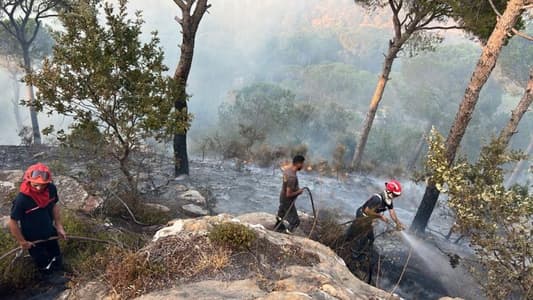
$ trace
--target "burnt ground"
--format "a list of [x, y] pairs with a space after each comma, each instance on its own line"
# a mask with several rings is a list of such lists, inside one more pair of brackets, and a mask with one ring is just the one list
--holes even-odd
[[[163, 204], [171, 208], [176, 217], [186, 217], [178, 208], [183, 204], [172, 200], [165, 185], [181, 185], [197, 187], [208, 200], [208, 208], [212, 213], [228, 212], [236, 214], [252, 211], [260, 211], [275, 212], [278, 184], [278, 179], [272, 170], [245, 169], [240, 171], [235, 171], [226, 163], [218, 163], [195, 161], [191, 163], [191, 177], [178, 181], [173, 181], [172, 166], [162, 160], [147, 167], [152, 179], [142, 196], [151, 202]], [[412, 253], [408, 267], [403, 272], [409, 251], [405, 244], [400, 240], [382, 236], [376, 242], [381, 244], [379, 252], [374, 256], [373, 267], [380, 270], [379, 277], [374, 276], [373, 284], [385, 290], [393, 290], [401, 275], [402, 279], [395, 291], [407, 299], [437, 299], [441, 296], [461, 296], [467, 299], [485, 299], [476, 283], [471, 284], [469, 292], [464, 285], [455, 283], [468, 282], [473, 279], [462, 271], [450, 270], [447, 253], [440, 253], [436, 247], [432, 247], [432, 255], [437, 257], [435, 264], [428, 264], [426, 254]], [[41, 161], [49, 164], [57, 172], [72, 176], [89, 186], [93, 185], [89, 169], [93, 168], [98, 162], [88, 158], [81, 159], [74, 154], [56, 148], [36, 147], [0, 146], [0, 170], [13, 169], [25, 169], [28, 165]], [[324, 189], [322, 193], [315, 197], [320, 208], [333, 203], [333, 209], [346, 213], [345, 206], [353, 207], [359, 205], [352, 202], [353, 192], [349, 185], [323, 178], [317, 181], [307, 174], [302, 181], [314, 191]], [[366, 195], [375, 188], [372, 182], [355, 180], [355, 184], [360, 185], [361, 193]], [[129, 222], [129, 216], [125, 215], [114, 222], [118, 225], [126, 227], [132, 230], [142, 230]], [[115, 174], [100, 179], [103, 187], [114, 176], [119, 176], [115, 170]], [[306, 200], [298, 204], [298, 209], [310, 211]], [[400, 218], [404, 220], [409, 217], [409, 210], [400, 211]], [[438, 225], [433, 230], [447, 227], [447, 222], [431, 222]], [[303, 223], [301, 227], [306, 232], [313, 226]], [[468, 251], [458, 251], [460, 257], [469, 256]], [[244, 255], [240, 259], [253, 260], [254, 256]], [[336, 187], [333, 191], [327, 189], [328, 184]], [[107, 166], [113, 169], [111, 162]], [[427, 244], [436, 245], [434, 241]]]

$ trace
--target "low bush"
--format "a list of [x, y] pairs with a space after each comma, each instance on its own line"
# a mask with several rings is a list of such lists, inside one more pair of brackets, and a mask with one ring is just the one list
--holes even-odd
[[[23, 288], [27, 287], [35, 282], [37, 271], [31, 259], [27, 257], [19, 257], [14, 260], [14, 256], [10, 256], [0, 260], [0, 294], [6, 293], [14, 289]], [[15, 240], [6, 230], [0, 229], [0, 256], [19, 246]]]
[[208, 236], [211, 241], [216, 244], [224, 245], [236, 250], [249, 249], [257, 238], [256, 233], [251, 229], [244, 225], [239, 223], [229, 222], [225, 222], [214, 226], [210, 230]]

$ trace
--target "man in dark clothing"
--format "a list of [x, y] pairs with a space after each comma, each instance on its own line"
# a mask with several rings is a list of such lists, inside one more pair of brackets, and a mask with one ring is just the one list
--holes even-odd
[[372, 245], [374, 240], [374, 235], [372, 223], [375, 219], [379, 219], [386, 223], [391, 222], [382, 213], [388, 210], [391, 218], [395, 222], [398, 229], [404, 229], [404, 225], [399, 220], [394, 210], [393, 203], [393, 199], [401, 195], [401, 186], [399, 182], [395, 180], [391, 180], [385, 184], [385, 190], [381, 193], [374, 195], [363, 204], [356, 212], [356, 218], [352, 223], [346, 234], [346, 239], [349, 241], [358, 241], [358, 246], [355, 253], [360, 252]]
[[356, 212], [356, 218], [347, 231], [345, 237], [346, 241], [350, 243], [352, 260], [366, 263], [368, 268], [367, 275], [368, 275], [367, 282], [370, 283], [372, 279], [372, 249], [375, 236], [374, 237], [373, 221], [379, 219], [386, 223], [391, 223], [382, 213], [388, 210], [391, 218], [396, 224], [397, 229], [403, 230], [404, 226], [398, 218], [394, 210], [393, 199], [400, 196], [402, 189], [400, 183], [394, 179], [384, 184], [386, 189], [382, 192], [374, 195], [363, 204]]
[[57, 236], [62, 239], [66, 238], [65, 230], [62, 225], [59, 208], [56, 204], [58, 200], [57, 190], [55, 186], [52, 182], [52, 176], [50, 170], [43, 164], [39, 163], [29, 167], [24, 176], [19, 193], [14, 200], [8, 225], [11, 233], [16, 239], [22, 249], [28, 250], [40, 272], [48, 274], [55, 268], [60, 268], [62, 262], [60, 248], [57, 240], [51, 240], [43, 242], [35, 243], [37, 241], [47, 240], [51, 237]]
[[[296, 208], [294, 203], [299, 195], [303, 193], [303, 189], [300, 189], [297, 174], [298, 171], [302, 170], [305, 159], [302, 155], [298, 155], [293, 158], [292, 164], [283, 170], [283, 182], [280, 197], [280, 203], [276, 220], [275, 230], [289, 234], [297, 228], [300, 222]], [[289, 226], [285, 227], [284, 221], [288, 221]]]

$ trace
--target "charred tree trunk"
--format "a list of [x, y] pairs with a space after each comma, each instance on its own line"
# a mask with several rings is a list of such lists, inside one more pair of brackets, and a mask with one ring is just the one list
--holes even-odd
[[431, 121], [426, 127], [426, 128], [422, 134], [415, 148], [415, 150], [411, 159], [408, 163], [407, 168], [407, 170], [411, 171], [415, 169], [420, 157], [421, 156], [423, 147], [426, 141], [426, 139], [433, 125]]
[[511, 114], [511, 117], [506, 125], [502, 130], [499, 135], [499, 139], [503, 144], [508, 145], [512, 136], [516, 133], [519, 123], [523, 116], [528, 110], [530, 106], [533, 101], [533, 68], [530, 68], [529, 79], [523, 96]]
[[[37, 144], [37, 145], [41, 144], [41, 137], [38, 120], [37, 113], [33, 105], [35, 98], [33, 85], [30, 83], [26, 83], [26, 96], [30, 106], [30, 114], [33, 136], [33, 144]], [[31, 60], [29, 50], [29, 45], [23, 45], [23, 53], [24, 67], [26, 74], [31, 74], [32, 70]]]
[[[175, 109], [178, 111], [188, 113], [186, 87], [193, 59], [194, 52], [195, 38], [199, 24], [203, 16], [209, 7], [208, 0], [188, 1], [178, 0], [174, 0], [182, 12], [182, 18], [176, 18], [182, 29], [182, 41], [180, 49], [181, 51], [179, 62], [174, 75], [174, 79], [179, 85], [181, 90], [179, 98], [175, 100]], [[174, 134], [173, 145], [175, 164], [175, 176], [184, 175], [189, 175], [189, 169], [187, 147], [187, 129]], [[194, 3], [196, 5], [193, 10]]]
[[[509, 187], [514, 184], [515, 184], [519, 177], [526, 168], [528, 163], [528, 160], [523, 160], [519, 162], [518, 162], [510, 176], [505, 184]], [[528, 156], [530, 159], [533, 154], [533, 135], [531, 135], [529, 144], [525, 152]]]
[[[446, 147], [446, 156], [447, 162], [451, 165], [454, 161], [458, 148], [467, 128], [478, 100], [480, 91], [488, 79], [495, 65], [501, 50], [508, 38], [508, 35], [522, 13], [524, 9], [524, 0], [510, 0], [504, 13], [497, 23], [483, 50], [467, 87], [462, 101], [445, 143]], [[439, 196], [440, 192], [436, 187], [434, 182], [430, 181], [427, 186], [424, 196], [416, 214], [410, 229], [416, 233], [424, 233]]]

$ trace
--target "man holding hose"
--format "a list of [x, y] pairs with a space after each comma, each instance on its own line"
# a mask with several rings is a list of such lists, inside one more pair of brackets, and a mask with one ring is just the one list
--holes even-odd
[[[292, 164], [283, 170], [283, 178], [282, 189], [280, 195], [280, 203], [276, 220], [275, 230], [289, 234], [293, 232], [298, 226], [300, 222], [295, 204], [297, 197], [302, 194], [304, 190], [299, 187], [297, 173], [303, 169], [305, 158], [301, 155], [296, 155], [293, 159]], [[288, 221], [289, 226], [285, 228], [284, 221]]]
[[383, 213], [388, 210], [391, 218], [395, 222], [397, 230], [403, 230], [404, 226], [398, 218], [395, 211], [394, 212], [393, 200], [401, 195], [402, 189], [400, 183], [396, 180], [392, 180], [385, 183], [385, 190], [381, 193], [375, 194], [362, 205], [356, 212], [356, 218], [352, 223], [346, 234], [346, 241], [355, 241], [356, 243], [355, 247], [352, 246], [352, 253], [355, 258], [366, 253], [372, 245], [374, 241], [373, 221], [378, 219], [386, 223], [390, 223], [390, 221]]
[[[17, 241], [22, 249], [28, 250], [38, 269], [44, 275], [48, 275], [55, 269], [61, 269], [62, 259], [60, 249], [57, 239], [51, 240], [47, 239], [57, 236], [62, 239], [66, 239], [65, 231], [62, 225], [59, 207], [57, 206], [58, 198], [56, 186], [52, 182], [52, 175], [48, 167], [42, 163], [38, 163], [29, 167], [24, 174], [23, 181], [20, 187], [20, 191], [14, 200], [8, 224], [10, 231]], [[44, 241], [38, 243], [35, 241]]]

